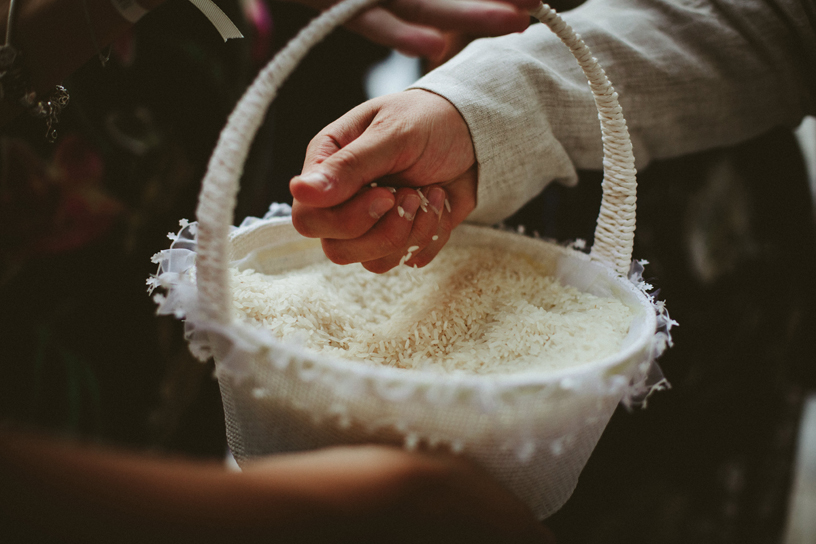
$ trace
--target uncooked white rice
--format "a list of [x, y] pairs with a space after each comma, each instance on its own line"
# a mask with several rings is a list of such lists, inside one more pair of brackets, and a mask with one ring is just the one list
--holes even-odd
[[629, 308], [615, 299], [600, 298], [560, 284], [526, 256], [496, 249], [447, 247], [425, 269], [398, 267], [383, 275], [372, 274], [358, 265], [338, 266], [327, 261], [277, 276], [247, 271], [230, 270], [235, 316], [258, 323], [277, 336], [331, 356], [389, 366], [433, 370], [443, 372], [506, 373], [537, 369], [558, 369], [604, 358], [616, 352], [627, 334], [632, 315]]

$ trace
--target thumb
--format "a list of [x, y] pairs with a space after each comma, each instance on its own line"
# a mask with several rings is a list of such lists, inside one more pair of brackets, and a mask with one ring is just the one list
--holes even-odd
[[293, 178], [290, 183], [290, 189], [294, 198], [307, 206], [323, 208], [335, 206], [348, 200], [364, 186], [382, 177], [396, 172], [398, 157], [405, 156], [404, 150], [400, 153], [401, 144], [398, 131], [391, 131], [379, 124], [375, 129], [370, 125], [357, 137], [343, 147], [343, 135], [335, 133], [330, 126], [309, 145], [317, 150], [307, 160], [302, 174]]

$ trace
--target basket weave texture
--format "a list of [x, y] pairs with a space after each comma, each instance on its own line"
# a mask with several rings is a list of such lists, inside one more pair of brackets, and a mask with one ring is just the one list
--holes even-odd
[[156, 295], [160, 313], [184, 318], [191, 350], [201, 359], [214, 357], [225, 410], [228, 442], [239, 464], [262, 455], [313, 449], [338, 444], [379, 443], [429, 449], [445, 449], [471, 458], [525, 501], [541, 519], [556, 511], [572, 493], [579, 475], [617, 404], [643, 396], [663, 382], [654, 361], [670, 341], [668, 330], [672, 323], [661, 304], [655, 304], [637, 270], [630, 271], [635, 222], [636, 180], [631, 144], [615, 91], [585, 45], [550, 7], [543, 5], [533, 13], [569, 47], [586, 73], [598, 108], [603, 136], [605, 163], [604, 193], [591, 255], [559, 245], [493, 229], [463, 225], [454, 232], [448, 244], [502, 248], [527, 254], [565, 283], [596, 295], [617, 297], [636, 313], [623, 347], [614, 357], [556, 372], [501, 375], [445, 375], [424, 371], [379, 367], [328, 358], [274, 339], [269, 331], [232, 319], [227, 267], [277, 273], [324, 259], [319, 241], [300, 238], [287, 216], [247, 221], [238, 230], [231, 227], [239, 178], [250, 144], [279, 86], [313, 44], [373, 0], [346, 0], [312, 21], [261, 73], [234, 110], [214, 152], [201, 191], [196, 224], [183, 224], [170, 249], [155, 256], [160, 272], [148, 283], [164, 287], [167, 295]]

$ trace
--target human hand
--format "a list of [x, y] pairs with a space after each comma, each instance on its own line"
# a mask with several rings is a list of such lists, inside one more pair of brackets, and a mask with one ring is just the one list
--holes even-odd
[[[294, 198], [292, 218], [295, 227], [304, 237], [321, 238], [324, 252], [329, 259], [338, 264], [361, 262], [368, 271], [383, 273], [398, 265], [409, 249], [416, 246], [406, 264], [419, 267], [427, 265], [446, 243], [453, 228], [463, 221], [476, 206], [477, 178], [474, 150], [467, 125], [457, 110], [444, 98], [424, 90], [411, 90], [371, 100], [359, 106], [322, 130], [309, 144], [302, 174], [291, 181], [290, 189]], [[424, 210], [416, 188], [420, 188], [429, 201]], [[394, 194], [385, 187], [368, 187], [372, 182], [397, 188]]]
[[221, 462], [159, 456], [66, 440], [0, 425], [0, 509], [17, 535], [33, 536], [32, 541], [121, 542], [141, 542], [182, 544], [286, 542], [379, 543], [494, 543], [499, 542], [552, 544], [552, 537], [519, 499], [464, 459], [448, 455], [413, 453], [387, 446], [347, 446], [297, 453], [272, 455], [244, 465], [241, 473], [225, 471]]
[[550, 544], [554, 542], [551, 532], [537, 521], [526, 505], [474, 465], [461, 457], [410, 452], [391, 447], [367, 445], [335, 447], [316, 451], [271, 456], [244, 466], [244, 474], [262, 487], [269, 478], [279, 493], [302, 500], [310, 512], [319, 512], [320, 524], [303, 524], [298, 533], [299, 541], [318, 542], [388, 542], [394, 544], [413, 542], [468, 543], [491, 543], [501, 542]]
[[[361, 13], [346, 24], [347, 28], [375, 42], [398, 50], [407, 55], [435, 58], [442, 54], [446, 46], [442, 31], [462, 31], [473, 37], [494, 36], [525, 30], [529, 23], [529, 10], [537, 6], [540, 0], [388, 0]], [[290, 0], [322, 11], [335, 4], [338, 0]]]

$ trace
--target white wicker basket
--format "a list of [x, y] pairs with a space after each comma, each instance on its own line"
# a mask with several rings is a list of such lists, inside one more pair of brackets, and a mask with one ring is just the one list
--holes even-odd
[[159, 313], [173, 313], [185, 320], [191, 350], [202, 359], [214, 356], [225, 408], [228, 442], [239, 464], [258, 456], [338, 445], [373, 442], [423, 448], [443, 448], [469, 457], [522, 498], [541, 519], [556, 511], [570, 496], [580, 473], [617, 404], [648, 392], [659, 380], [654, 360], [667, 344], [670, 321], [662, 306], [654, 303], [638, 277], [628, 279], [635, 222], [635, 169], [627, 130], [614, 90], [582, 42], [549, 6], [542, 6], [533, 14], [550, 27], [574, 53], [588, 77], [600, 112], [605, 154], [604, 194], [591, 255], [559, 245], [489, 228], [461, 225], [453, 234], [448, 244], [501, 247], [521, 252], [540, 262], [564, 283], [597, 295], [616, 297], [634, 310], [635, 316], [622, 349], [614, 357], [560, 371], [483, 375], [452, 375], [374, 366], [324, 357], [275, 340], [269, 332], [232, 320], [227, 267], [275, 273], [325, 259], [319, 242], [298, 236], [287, 217], [253, 221], [235, 230], [231, 226], [240, 175], [250, 144], [278, 87], [312, 45], [373, 0], [347, 0], [315, 19], [263, 70], [233, 112], [212, 157], [201, 191], [197, 224], [186, 225], [170, 249], [158, 254], [159, 274], [149, 282], [167, 288], [167, 295], [158, 295]]

